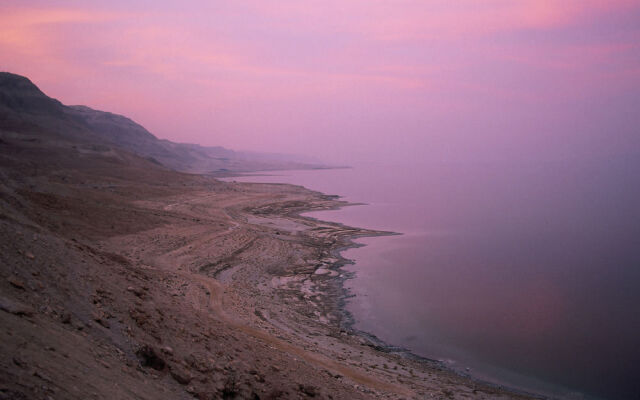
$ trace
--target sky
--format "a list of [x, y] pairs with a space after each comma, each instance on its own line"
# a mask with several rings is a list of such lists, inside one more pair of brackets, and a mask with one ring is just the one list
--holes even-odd
[[131, 117], [160, 138], [246, 150], [306, 154], [329, 162], [427, 160], [526, 160], [640, 154], [640, 0], [387, 0], [344, 0], [122, 1], [41, 1], [21, 0], [0, 3], [0, 69], [27, 76], [47, 94], [67, 104], [81, 104]]

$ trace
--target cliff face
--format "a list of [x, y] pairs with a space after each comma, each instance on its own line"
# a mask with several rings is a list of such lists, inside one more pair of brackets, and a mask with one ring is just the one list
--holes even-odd
[[74, 142], [81, 145], [103, 145], [136, 155], [173, 170], [197, 173], [209, 173], [221, 171], [245, 171], [306, 168], [319, 167], [318, 163], [301, 162], [294, 157], [271, 157], [261, 154], [242, 153], [216, 146], [204, 146], [160, 140], [142, 126], [124, 116], [97, 110], [84, 106], [65, 106], [60, 102], [47, 96], [27, 78], [6, 72], [0, 72], [0, 131], [41, 136], [44, 140], [53, 138]]

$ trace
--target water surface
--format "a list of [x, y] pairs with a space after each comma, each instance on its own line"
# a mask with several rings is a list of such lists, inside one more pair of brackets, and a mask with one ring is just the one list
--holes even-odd
[[451, 366], [492, 381], [560, 396], [624, 399], [640, 399], [640, 379], [636, 378], [640, 352], [640, 185], [638, 159], [628, 158], [513, 165], [479, 164], [444, 164], [364, 165], [349, 169], [279, 172], [274, 175], [238, 178], [234, 180], [293, 183], [369, 205], [348, 207], [335, 211], [315, 212], [308, 215], [355, 226], [399, 232], [404, 235], [358, 239], [368, 246], [346, 250], [343, 255], [356, 263], [349, 267], [357, 276], [345, 284], [355, 295], [347, 305], [355, 320], [355, 327], [374, 334], [390, 344], [402, 346], [420, 355], [443, 360]]

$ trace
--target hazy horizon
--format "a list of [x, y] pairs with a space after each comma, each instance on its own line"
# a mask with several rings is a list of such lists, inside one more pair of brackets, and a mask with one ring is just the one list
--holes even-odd
[[26, 1], [0, 4], [0, 69], [29, 77], [49, 95], [69, 104], [80, 104], [129, 116], [161, 138], [245, 150], [307, 155], [332, 163], [346, 164], [373, 161], [397, 162], [410, 160], [503, 161], [638, 155], [640, 116], [635, 110], [640, 98], [640, 4], [635, 1], [484, 1], [387, 2], [381, 1], [278, 2], [271, 4], [249, 0], [229, 2], [108, 2]]

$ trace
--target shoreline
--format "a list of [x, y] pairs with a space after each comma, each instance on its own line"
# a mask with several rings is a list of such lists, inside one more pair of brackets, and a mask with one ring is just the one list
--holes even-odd
[[6, 183], [20, 201], [0, 204], [0, 255], [5, 266], [0, 284], [0, 350], [9, 361], [0, 363], [0, 390], [29, 398], [121, 398], [206, 400], [224, 397], [246, 398], [421, 399], [431, 398], [528, 399], [532, 397], [460, 376], [435, 363], [425, 363], [388, 348], [352, 328], [345, 306], [348, 296], [343, 282], [353, 276], [342, 268], [349, 262], [340, 252], [356, 245], [354, 238], [392, 233], [357, 228], [301, 215], [306, 212], [341, 208], [350, 204], [336, 197], [290, 184], [225, 183], [206, 176], [160, 171], [152, 180], [145, 174], [104, 178], [102, 169], [92, 174], [68, 168], [62, 180], [49, 179], [51, 175]]
[[[464, 357], [468, 354], [460, 353], [458, 359], [447, 357], [445, 352], [435, 359], [415, 353], [403, 346], [399, 346], [385, 341], [371, 332], [355, 328], [355, 320], [352, 314], [347, 311], [345, 307], [355, 297], [345, 290], [342, 295], [343, 301], [341, 305], [343, 318], [341, 327], [368, 340], [373, 346], [377, 346], [382, 351], [403, 354], [407, 357], [433, 362], [463, 377], [499, 388], [504, 388], [513, 392], [538, 398], [572, 398], [576, 396], [582, 396], [589, 399], [597, 398], [580, 390], [537, 377], [487, 363], [472, 357]], [[345, 193], [354, 193], [339, 185], [331, 185], [325, 180], [319, 179], [320, 175], [316, 174], [310, 175], [294, 174], [273, 175], [275, 179], [280, 179], [280, 183], [268, 182], [270, 174], [258, 174], [252, 175], [240, 174], [236, 175], [243, 178], [240, 183], [250, 183], [251, 175], [262, 179], [255, 184], [293, 185], [302, 187], [314, 191], [302, 185], [314, 184], [321, 187], [329, 193], [340, 193], [336, 188], [343, 188]], [[317, 209], [311, 209], [300, 212], [299, 217], [306, 217], [320, 222], [324, 219], [341, 226], [350, 228], [363, 223], [365, 227], [371, 223], [369, 219], [361, 216], [370, 214], [359, 212], [332, 215], [328, 213], [319, 213], [320, 217], [309, 216]], [[391, 235], [395, 232], [389, 232], [385, 234], [355, 235], [348, 241], [352, 244], [336, 250], [336, 257], [343, 261], [341, 268], [354, 262], [341, 256], [341, 252], [350, 248], [363, 246], [367, 244], [353, 244], [358, 237]], [[344, 197], [339, 195], [333, 196], [344, 203], [326, 210], [333, 210], [354, 205], [368, 205], [364, 202], [345, 202]], [[345, 275], [339, 279], [343, 283], [348, 279], [353, 279], [357, 271], [350, 269], [352, 275]], [[345, 216], [345, 219], [352, 222], [351, 226], [341, 223], [339, 216]], [[369, 327], [374, 331], [379, 330], [375, 324]], [[344, 176], [331, 174], [332, 178]], [[372, 245], [375, 240], [364, 242]], [[385, 240], [381, 240], [385, 243], [394, 243]]]
[[372, 333], [354, 328], [355, 318], [346, 308], [348, 299], [355, 297], [344, 285], [346, 281], [355, 278], [356, 272], [345, 271], [343, 267], [347, 265], [355, 265], [355, 261], [343, 257], [341, 253], [349, 249], [367, 246], [354, 241], [361, 237], [400, 236], [404, 233], [354, 227], [350, 226], [338, 221], [329, 221], [302, 214], [320, 211], [331, 211], [353, 206], [365, 206], [369, 204], [362, 202], [351, 202], [344, 200], [342, 195], [331, 195], [297, 184], [291, 183], [271, 182], [229, 181], [234, 177], [271, 176], [273, 171], [257, 171], [252, 173], [236, 173], [223, 177], [223, 181], [235, 184], [289, 186], [299, 188], [318, 195], [326, 199], [335, 200], [336, 204], [319, 209], [312, 206], [293, 213], [287, 213], [282, 216], [298, 218], [319, 224], [331, 224], [350, 232], [343, 237], [343, 241], [339, 246], [331, 248], [330, 252], [335, 259], [334, 268], [342, 273], [333, 278], [338, 286], [340, 293], [338, 301], [338, 307], [341, 317], [339, 324], [339, 328], [366, 341], [368, 346], [378, 351], [390, 354], [394, 354], [424, 364], [430, 368], [436, 368], [449, 371], [465, 379], [501, 390], [505, 390], [518, 395], [528, 396], [537, 399], [545, 399], [549, 396], [527, 389], [514, 387], [505, 382], [493, 381], [489, 379], [476, 377], [471, 373], [460, 368], [456, 368], [446, 365], [443, 361], [419, 355], [406, 348], [388, 343], [381, 339]]
[[[299, 187], [339, 201], [344, 203], [322, 209], [310, 209], [288, 215], [318, 223], [330, 223], [351, 230], [359, 230], [363, 232], [346, 235], [344, 243], [330, 251], [337, 260], [333, 267], [337, 270], [342, 271], [340, 275], [333, 278], [340, 287], [341, 293], [339, 301], [339, 308], [341, 315], [340, 328], [367, 341], [366, 345], [380, 352], [397, 355], [420, 363], [430, 368], [436, 368], [452, 372], [465, 379], [519, 395], [529, 396], [536, 399], [547, 399], [545, 395], [476, 377], [468, 372], [448, 366], [442, 361], [417, 354], [406, 348], [388, 343], [381, 339], [372, 333], [354, 328], [356, 318], [346, 308], [348, 299], [355, 297], [344, 285], [347, 280], [354, 279], [358, 272], [349, 272], [342, 269], [347, 265], [356, 265], [355, 261], [344, 257], [341, 253], [349, 249], [363, 247], [368, 245], [355, 242], [355, 239], [363, 237], [399, 236], [404, 234], [399, 232], [372, 230], [365, 228], [353, 227], [338, 221], [328, 221], [313, 217], [302, 215], [309, 212], [338, 210], [349, 206], [366, 206], [368, 203], [353, 203], [342, 200], [342, 195], [328, 195], [314, 190], [301, 185], [285, 183], [264, 183], [242, 182], [249, 184], [284, 185], [289, 185]], [[243, 174], [233, 176], [255, 176]]]
[[204, 175], [212, 177], [216, 179], [228, 179], [236, 177], [266, 176], [277, 176], [277, 172], [296, 171], [309, 171], [322, 170], [345, 169], [351, 169], [354, 167], [346, 165], [344, 166], [322, 166], [306, 168], [284, 169], [255, 170], [245, 171], [220, 170], [202, 174]]

